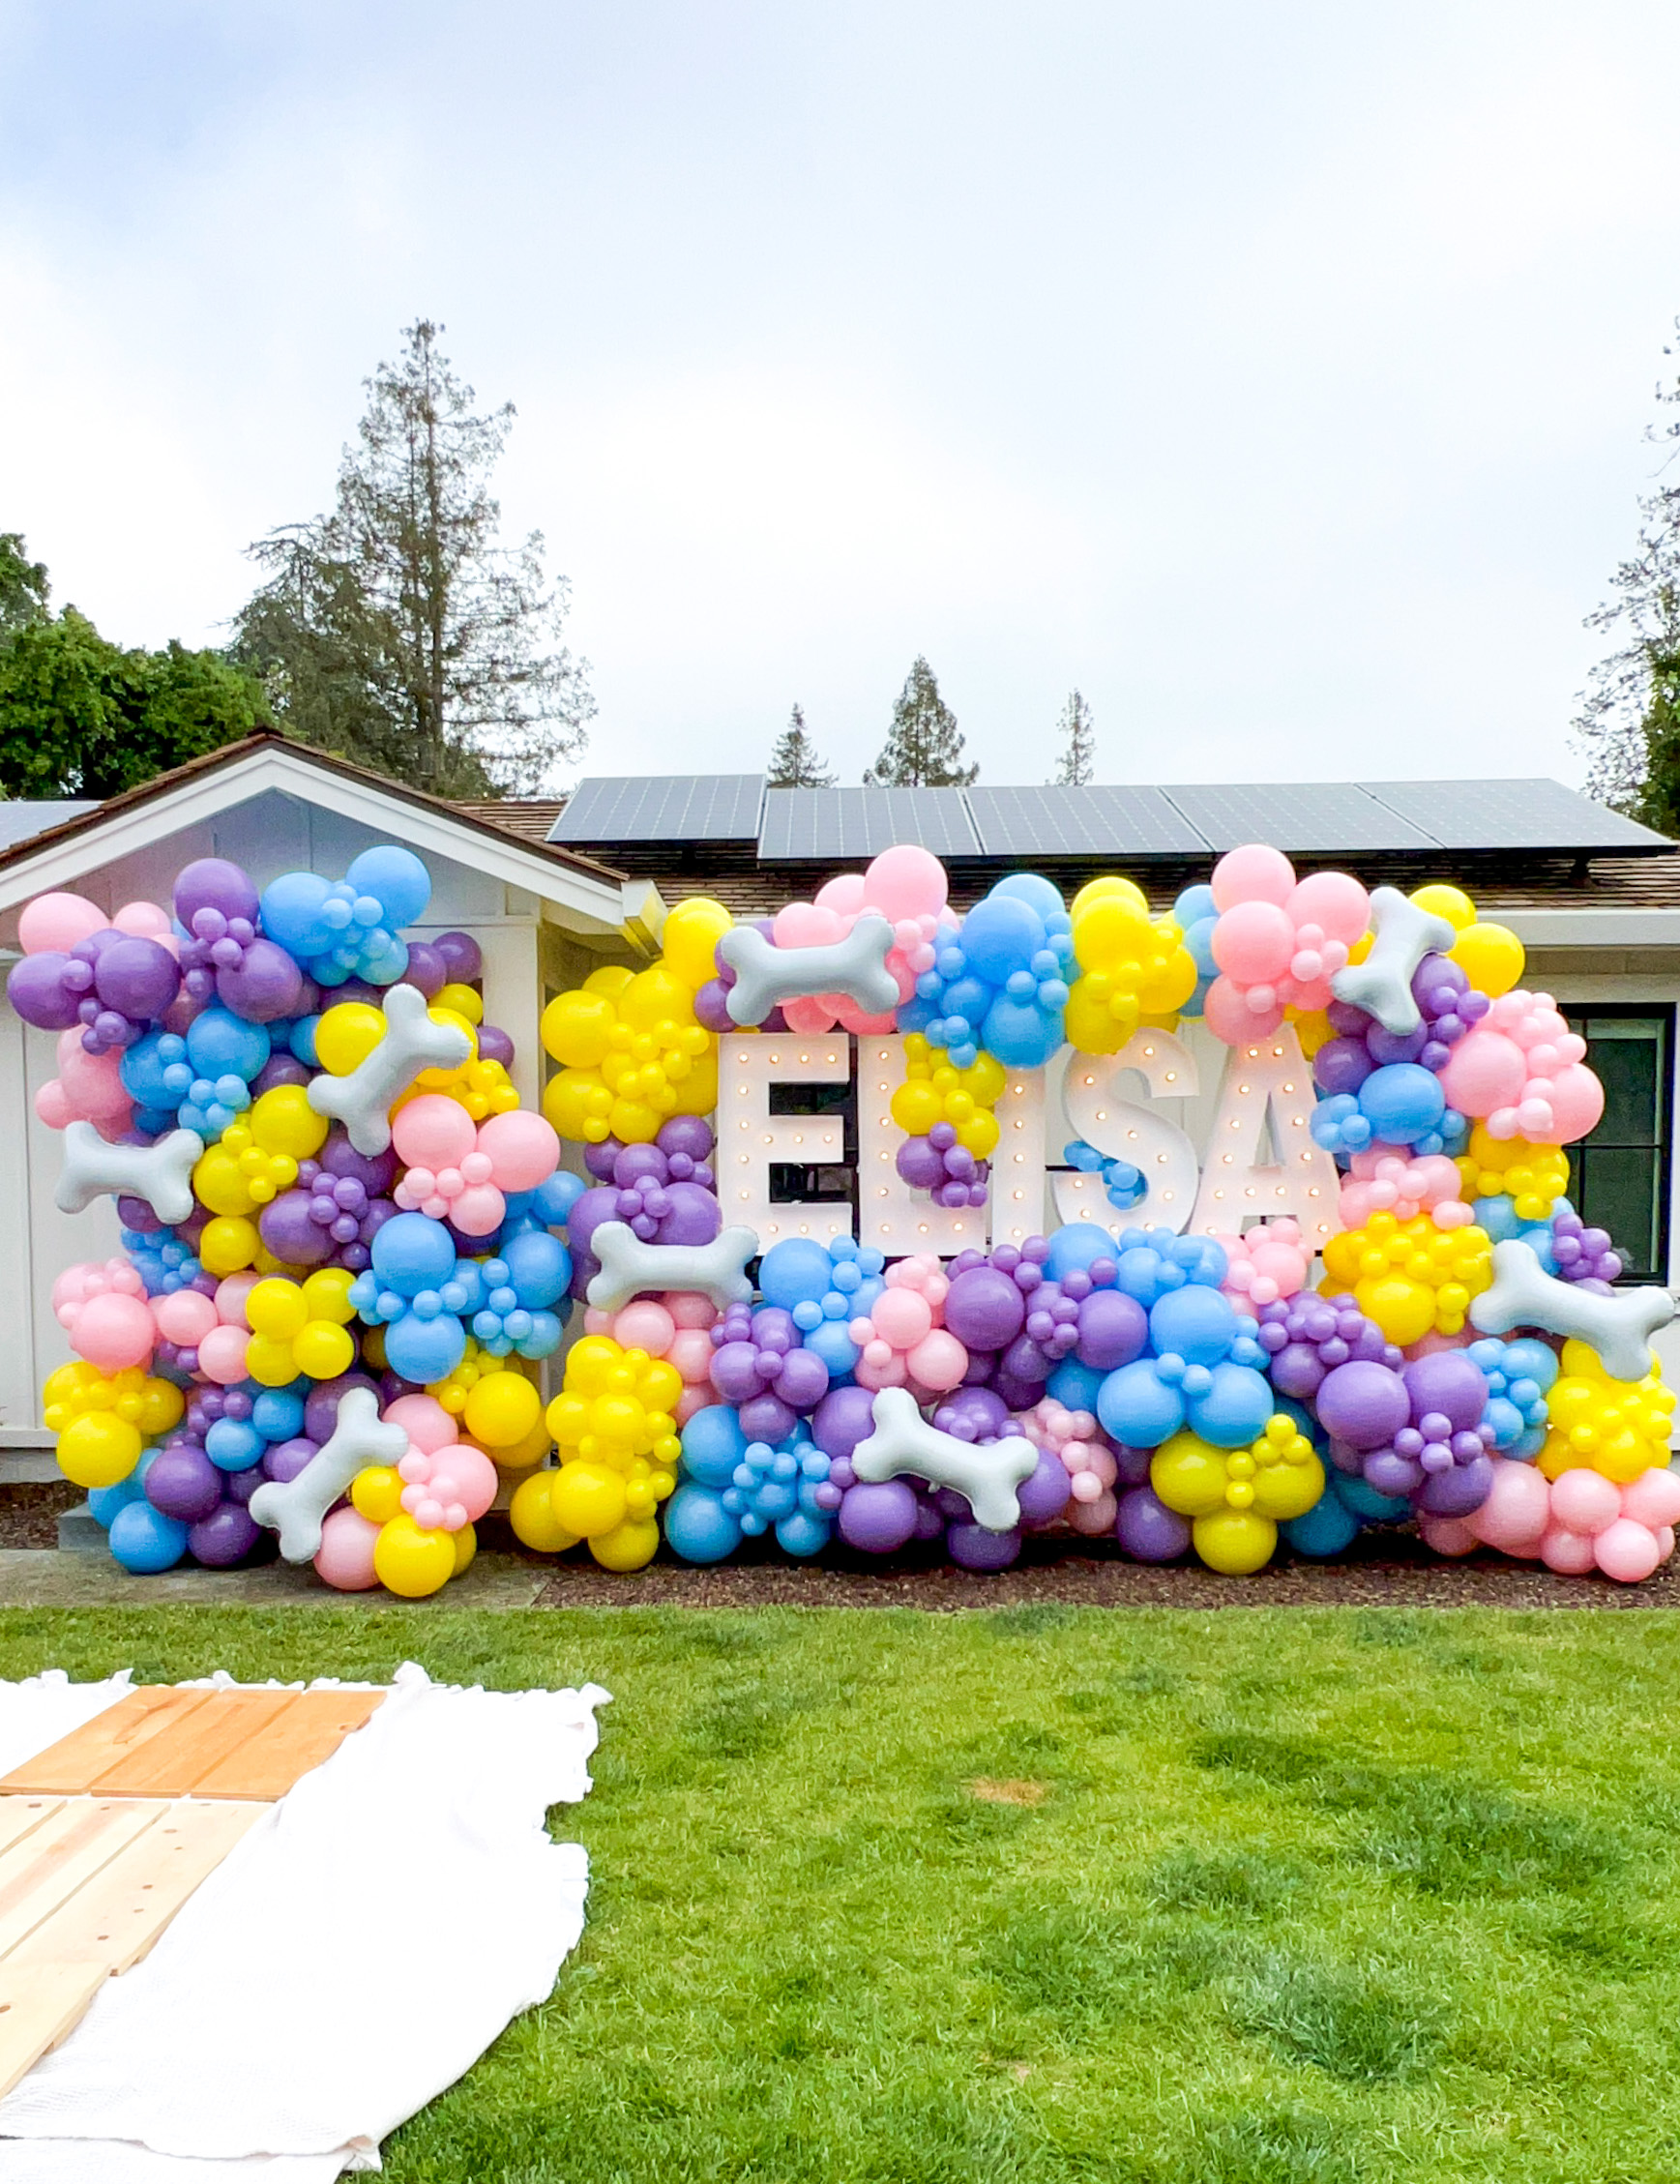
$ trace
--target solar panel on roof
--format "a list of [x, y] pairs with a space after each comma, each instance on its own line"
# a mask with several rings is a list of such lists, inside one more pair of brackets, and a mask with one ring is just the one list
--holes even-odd
[[1667, 844], [1662, 835], [1602, 806], [1548, 778], [1441, 782], [1373, 782], [1369, 790], [1371, 797], [1427, 830], [1444, 847], [1456, 849], [1523, 849], [1546, 850], [1634, 849]]
[[1433, 837], [1356, 785], [1343, 783], [1205, 785], [1167, 786], [1163, 792], [1217, 856], [1245, 842], [1267, 842], [1292, 855], [1434, 849]]
[[758, 850], [763, 861], [867, 860], [899, 842], [917, 842], [940, 856], [973, 858], [981, 849], [960, 790], [871, 787], [823, 789], [767, 789]]
[[1019, 787], [971, 787], [965, 794], [985, 855], [1017, 858], [1042, 856], [1203, 855], [1205, 841], [1157, 787], [1101, 785], [1076, 788], [1047, 785]]
[[0, 849], [9, 849], [98, 808], [98, 800], [0, 800]]
[[763, 776], [750, 775], [591, 778], [580, 783], [548, 834], [549, 842], [567, 844], [645, 841], [752, 841], [757, 836], [763, 792]]

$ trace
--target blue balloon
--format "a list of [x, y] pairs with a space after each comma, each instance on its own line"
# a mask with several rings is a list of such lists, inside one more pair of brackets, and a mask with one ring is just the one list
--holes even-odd
[[1059, 889], [1046, 876], [1030, 872], [1011, 873], [994, 885], [991, 898], [1016, 898], [1027, 903], [1044, 920], [1047, 930], [1070, 930], [1067, 908]]
[[1046, 1392], [1070, 1410], [1083, 1410], [1097, 1416], [1099, 1397], [1105, 1375], [1102, 1371], [1088, 1367], [1071, 1356], [1058, 1364], [1049, 1375]]
[[145, 1109], [169, 1112], [170, 1122], [165, 1127], [173, 1127], [173, 1111], [185, 1095], [191, 1081], [191, 1069], [182, 1077], [183, 1041], [176, 1035], [156, 1031], [146, 1033], [121, 1055], [118, 1072], [125, 1091]]
[[423, 915], [430, 900], [431, 881], [426, 865], [412, 851], [395, 844], [378, 844], [361, 853], [349, 867], [347, 877], [358, 893], [377, 900], [384, 913], [383, 924], [392, 930], [413, 923]]
[[200, 1012], [185, 1034], [189, 1059], [197, 1077], [215, 1079], [230, 1074], [250, 1082], [270, 1059], [272, 1044], [267, 1026], [247, 1020], [217, 1005]]
[[[824, 1318], [815, 1326], [803, 1333], [802, 1345], [818, 1357], [828, 1369], [831, 1386], [847, 1380], [854, 1372], [861, 1352], [851, 1340], [845, 1321]], [[859, 1304], [860, 1314], [866, 1313], [869, 1307]]]
[[[372, 1270], [380, 1285], [411, 1298], [427, 1287], [438, 1287], [455, 1273], [456, 1247], [442, 1224], [415, 1211], [395, 1215], [378, 1229], [371, 1247]], [[427, 1373], [427, 1379], [441, 1376]]]
[[518, 1304], [529, 1312], [554, 1305], [570, 1286], [573, 1270], [571, 1255], [560, 1240], [544, 1228], [527, 1231], [511, 1239], [498, 1254], [508, 1268], [509, 1284], [515, 1291]]
[[1439, 1077], [1416, 1063], [1394, 1063], [1377, 1068], [1358, 1086], [1358, 1105], [1377, 1138], [1389, 1144], [1408, 1145], [1429, 1135], [1440, 1122], [1447, 1103]]
[[1363, 1529], [1359, 1517], [1340, 1498], [1332, 1485], [1312, 1509], [1294, 1519], [1285, 1520], [1279, 1526], [1283, 1538], [1296, 1551], [1313, 1558], [1330, 1557], [1342, 1552]]
[[737, 1466], [745, 1460], [748, 1442], [735, 1408], [719, 1402], [694, 1411], [681, 1430], [683, 1473], [705, 1487], [721, 1490], [730, 1485]]
[[1219, 908], [1212, 887], [1204, 883], [1198, 883], [1183, 890], [1173, 902], [1172, 915], [1174, 920], [1186, 933], [1192, 925], [1218, 918]]
[[1275, 1407], [1272, 1387], [1259, 1370], [1226, 1362], [1213, 1366], [1210, 1386], [1199, 1394], [1186, 1394], [1184, 1407], [1188, 1424], [1196, 1434], [1217, 1447], [1237, 1448], [1255, 1440], [1262, 1431]]
[[743, 1535], [739, 1520], [724, 1508], [719, 1493], [706, 1486], [688, 1483], [680, 1484], [661, 1512], [664, 1537], [675, 1555], [693, 1564], [715, 1563], [727, 1557], [740, 1547]]
[[759, 1286], [765, 1304], [790, 1311], [803, 1301], [819, 1302], [833, 1285], [835, 1264], [826, 1246], [807, 1238], [787, 1238], [772, 1246], [761, 1257]]
[[1214, 1366], [1226, 1356], [1237, 1332], [1235, 1311], [1219, 1289], [1199, 1284], [1190, 1284], [1164, 1294], [1149, 1312], [1151, 1343], [1158, 1356], [1178, 1355], [1192, 1365]]
[[321, 915], [331, 892], [331, 882], [311, 871], [295, 871], [281, 874], [264, 890], [260, 899], [260, 915], [264, 932], [301, 961], [324, 953], [336, 944], [339, 934]]
[[267, 1442], [280, 1442], [302, 1435], [305, 1422], [305, 1397], [293, 1387], [275, 1389], [266, 1389], [253, 1399], [251, 1423]]
[[535, 1188], [531, 1195], [532, 1210], [545, 1226], [554, 1227], [565, 1225], [577, 1201], [587, 1187], [583, 1179], [566, 1170], [558, 1170]]
[[1149, 1448], [1160, 1446], [1185, 1424], [1185, 1405], [1176, 1389], [1160, 1380], [1154, 1360], [1142, 1359], [1112, 1371], [1105, 1379], [1098, 1398], [1097, 1414], [1105, 1431], [1127, 1446]]
[[267, 1442], [252, 1421], [238, 1421], [223, 1417], [212, 1423], [205, 1434], [204, 1448], [212, 1462], [226, 1473], [244, 1471], [254, 1465], [266, 1451]]
[[995, 890], [968, 912], [960, 929], [959, 945], [970, 972], [999, 988], [1015, 970], [1025, 968], [1033, 956], [1046, 945], [1048, 935], [1044, 919], [1032, 905], [1017, 897]]
[[1543, 1394], [1548, 1391], [1558, 1376], [1561, 1368], [1557, 1354], [1545, 1342], [1529, 1337], [1522, 1337], [1505, 1343], [1504, 1368], [1508, 1375], [1527, 1377], [1535, 1381]]
[[802, 1559], [815, 1554], [827, 1544], [832, 1532], [832, 1522], [802, 1509], [796, 1509], [775, 1523], [775, 1533], [778, 1543], [786, 1553]]
[[138, 1467], [125, 1478], [108, 1487], [91, 1490], [88, 1493], [87, 1500], [90, 1513], [101, 1525], [108, 1529], [118, 1512], [129, 1504], [144, 1498], [143, 1481]]
[[411, 1313], [390, 1323], [385, 1330], [385, 1347], [388, 1366], [400, 1377], [424, 1386], [448, 1376], [460, 1362], [465, 1350], [466, 1334], [460, 1319], [447, 1313], [426, 1320]]
[[1058, 1014], [1049, 1014], [1034, 1000], [1020, 1001], [1003, 993], [992, 1002], [983, 1020], [981, 1044], [1008, 1068], [1029, 1070], [1043, 1068], [1063, 1045], [1063, 1026]]
[[1060, 1282], [1069, 1272], [1085, 1271], [1100, 1257], [1118, 1262], [1121, 1247], [1116, 1235], [1095, 1222], [1075, 1222], [1056, 1229], [1048, 1238], [1049, 1250], [1045, 1269], [1048, 1279]]
[[312, 1069], [319, 1066], [315, 1044], [316, 1029], [321, 1018], [318, 1012], [294, 1019], [289, 1028], [287, 1044], [294, 1056]]
[[187, 1550], [189, 1527], [184, 1523], [162, 1515], [143, 1498], [133, 1500], [115, 1513], [108, 1531], [111, 1554], [128, 1573], [138, 1575], [156, 1575], [174, 1566]]

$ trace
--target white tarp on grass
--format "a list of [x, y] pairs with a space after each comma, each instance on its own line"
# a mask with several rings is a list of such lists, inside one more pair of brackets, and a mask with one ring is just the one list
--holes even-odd
[[[462, 2075], [518, 2012], [544, 2000], [581, 1932], [588, 1873], [583, 1848], [548, 1839], [545, 1809], [585, 1795], [602, 1689], [508, 1695], [437, 1687], [408, 1665], [384, 1706], [248, 1835], [180, 1912], [144, 1962], [103, 1988], [79, 2026], [0, 2104], [0, 2184], [219, 2184], [220, 2179], [323, 2184], [346, 2168], [376, 2169], [379, 2140]], [[61, 1687], [81, 1704], [33, 1740], [37, 1751], [100, 1709], [78, 1697], [98, 1689], [113, 1704], [129, 1687], [122, 1678], [103, 1687]], [[0, 1755], [12, 1750], [7, 1715], [13, 1697], [44, 1685], [0, 1686]], [[30, 1733], [50, 1711], [36, 1696]]]

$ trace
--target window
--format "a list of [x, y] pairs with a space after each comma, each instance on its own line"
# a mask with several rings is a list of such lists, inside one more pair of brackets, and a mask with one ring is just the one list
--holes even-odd
[[1627, 1263], [1628, 1280], [1665, 1283], [1667, 1274], [1673, 1011], [1661, 1008], [1606, 1007], [1564, 1010], [1571, 1026], [1587, 1041], [1587, 1060], [1605, 1085], [1605, 1113], [1591, 1135], [1570, 1149], [1573, 1201], [1586, 1224], [1606, 1229]]

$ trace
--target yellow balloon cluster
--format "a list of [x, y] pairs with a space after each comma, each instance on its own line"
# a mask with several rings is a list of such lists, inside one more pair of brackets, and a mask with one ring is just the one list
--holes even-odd
[[386, 1591], [411, 1600], [429, 1596], [468, 1567], [476, 1555], [476, 1534], [471, 1522], [455, 1532], [423, 1528], [401, 1505], [402, 1478], [394, 1466], [376, 1465], [360, 1472], [350, 1486], [350, 1502], [360, 1515], [381, 1528], [373, 1549], [374, 1572]]
[[312, 1273], [301, 1284], [281, 1276], [259, 1281], [245, 1299], [245, 1313], [253, 1333], [245, 1357], [248, 1374], [269, 1388], [286, 1386], [301, 1373], [317, 1380], [331, 1379], [347, 1371], [356, 1358], [355, 1341], [348, 1329], [356, 1315], [348, 1295], [353, 1277], [347, 1269], [328, 1267]]
[[626, 1143], [652, 1141], [663, 1122], [674, 1113], [707, 1115], [718, 1103], [717, 1039], [694, 1018], [694, 990], [663, 959], [637, 974], [618, 965], [594, 972], [580, 989], [559, 994], [546, 1006], [540, 1026], [543, 1046], [562, 1069], [546, 1085], [542, 1105], [546, 1117], [562, 1137], [600, 1143], [611, 1135]]
[[139, 1460], [145, 1441], [169, 1431], [182, 1419], [185, 1405], [181, 1388], [132, 1366], [109, 1375], [89, 1363], [78, 1361], [60, 1367], [48, 1377], [44, 1390], [44, 1423], [57, 1437], [57, 1460], [66, 1477], [85, 1490], [111, 1486], [128, 1476]]
[[1562, 1372], [1547, 1395], [1548, 1432], [1536, 1465], [1549, 1480], [1572, 1468], [1590, 1467], [1620, 1486], [1630, 1484], [1651, 1467], [1666, 1466], [1676, 1396], [1663, 1381], [1660, 1365], [1637, 1383], [1615, 1379], [1606, 1372], [1597, 1352], [1578, 1339], [1565, 1343], [1561, 1355]]
[[919, 1033], [911, 1033], [904, 1040], [906, 1080], [894, 1093], [891, 1103], [892, 1119], [909, 1136], [925, 1136], [941, 1121], [953, 1126], [958, 1142], [978, 1160], [988, 1158], [998, 1144], [999, 1129], [993, 1108], [1007, 1082], [1002, 1065], [991, 1055], [982, 1050], [971, 1068], [957, 1070]]
[[494, 1357], [469, 1334], [461, 1360], [448, 1377], [427, 1385], [426, 1391], [460, 1423], [460, 1435], [482, 1447], [501, 1468], [526, 1470], [548, 1453], [554, 1442], [543, 1415], [541, 1399], [516, 1356]]
[[522, 1543], [541, 1551], [559, 1552], [585, 1539], [595, 1559], [609, 1570], [632, 1572], [650, 1560], [659, 1543], [658, 1504], [672, 1492], [681, 1446], [672, 1413], [683, 1384], [675, 1367], [639, 1349], [627, 1349], [606, 1336], [586, 1336], [568, 1355], [563, 1392], [547, 1406], [547, 1426], [561, 1451], [559, 1467], [536, 1471], [517, 1488], [509, 1511], [513, 1528]]
[[440, 1094], [461, 1105], [475, 1124], [515, 1109], [519, 1106], [519, 1095], [502, 1063], [474, 1055], [455, 1069], [436, 1068], [421, 1072], [413, 1086], [393, 1106], [393, 1115], [410, 1100], [426, 1094]]
[[1556, 1199], [1568, 1192], [1570, 1173], [1568, 1155], [1561, 1146], [1532, 1144], [1522, 1138], [1497, 1139], [1489, 1136], [1486, 1123], [1479, 1121], [1472, 1128], [1467, 1148], [1457, 1164], [1463, 1181], [1461, 1195], [1467, 1203], [1481, 1196], [1510, 1195], [1518, 1220], [1536, 1222], [1548, 1219]]
[[1146, 898], [1134, 882], [1115, 875], [1090, 881], [1075, 898], [1071, 914], [1076, 959], [1081, 974], [1072, 983], [1065, 1018], [1067, 1039], [1078, 1050], [1092, 1054], [1119, 1051], [1144, 1018], [1172, 1017], [1194, 992], [1198, 978], [1194, 961], [1183, 944], [1181, 929], [1169, 915], [1151, 920]]
[[311, 1156], [324, 1144], [330, 1121], [310, 1107], [303, 1085], [284, 1084], [271, 1087], [208, 1148], [192, 1171], [193, 1188], [199, 1200], [217, 1217], [247, 1217], [296, 1183], [299, 1162]]
[[1211, 1445], [1190, 1431], [1178, 1432], [1158, 1449], [1151, 1462], [1151, 1485], [1163, 1504], [1191, 1520], [1194, 1549], [1206, 1565], [1223, 1574], [1247, 1575], [1264, 1566], [1276, 1549], [1278, 1521], [1305, 1515], [1324, 1493], [1325, 1472], [1312, 1445], [1287, 1414], [1279, 1412], [1252, 1446], [1230, 1450]]
[[1476, 1225], [1441, 1229], [1427, 1213], [1402, 1223], [1387, 1210], [1374, 1213], [1363, 1227], [1342, 1231], [1329, 1240], [1322, 1254], [1330, 1291], [1350, 1290], [1359, 1306], [1378, 1326], [1386, 1340], [1404, 1348], [1431, 1332], [1455, 1334], [1462, 1330], [1471, 1299], [1490, 1285], [1492, 1240]]
[[1444, 919], [1455, 928], [1457, 937], [1449, 958], [1462, 969], [1472, 988], [1493, 998], [1513, 989], [1522, 977], [1526, 955], [1516, 933], [1502, 925], [1479, 920], [1472, 900], [1461, 889], [1446, 884], [1431, 884], [1415, 891], [1411, 899], [1420, 908]]

